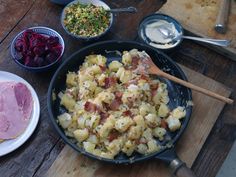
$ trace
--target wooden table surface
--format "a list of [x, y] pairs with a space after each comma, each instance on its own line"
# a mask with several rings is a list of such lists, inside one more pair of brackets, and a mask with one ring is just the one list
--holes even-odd
[[[9, 48], [12, 40], [17, 33], [28, 27], [41, 25], [50, 27], [61, 33], [65, 41], [66, 47], [65, 53], [62, 59], [65, 59], [74, 52], [87, 44], [73, 39], [64, 32], [60, 24], [60, 14], [63, 7], [52, 3], [48, 0], [0, 0], [0, 70], [11, 72], [16, 74], [26, 79], [35, 89], [40, 99], [41, 111], [40, 121], [34, 133], [31, 137], [25, 144], [15, 151], [3, 157], [0, 157], [0, 177], [41, 177], [49, 168], [60, 152], [64, 145], [58, 134], [54, 130], [49, 120], [46, 104], [47, 91], [50, 80], [54, 72], [42, 73], [33, 73], [25, 71], [16, 65], [11, 59]], [[225, 159], [236, 137], [236, 104], [226, 106], [218, 119], [192, 168], [197, 176], [206, 177], [214, 177]], [[234, 90], [236, 89], [236, 63], [223, 56], [218, 54], [211, 50], [192, 42], [184, 41], [179, 49], [169, 54], [174, 60], [190, 68], [226, 85]], [[111, 1], [105, 0], [112, 7], [117, 7], [134, 6], [138, 9], [138, 13], [133, 15], [121, 14], [116, 16], [114, 25], [111, 30], [102, 40], [114, 39], [129, 40], [137, 40], [137, 28], [140, 21], [143, 17], [158, 10], [164, 2], [160, 0], [121, 0]], [[231, 98], [236, 99], [236, 95], [234, 91]]]

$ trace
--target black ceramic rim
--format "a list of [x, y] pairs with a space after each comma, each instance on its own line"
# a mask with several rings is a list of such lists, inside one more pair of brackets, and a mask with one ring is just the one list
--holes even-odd
[[[165, 57], [166, 60], [173, 65], [183, 80], [187, 80], [187, 79], [184, 73], [177, 64], [173, 61], [166, 55], [164, 53], [154, 49], [147, 45], [131, 41], [102, 41], [104, 42], [100, 42], [87, 46], [71, 55], [57, 70], [54, 75], [50, 83], [47, 95], [47, 103], [49, 114], [50, 119], [54, 127], [66, 144], [67, 144], [73, 148], [74, 150], [87, 156], [94, 159], [103, 161], [111, 163], [122, 164], [128, 164], [141, 161], [147, 160], [154, 157], [158, 158], [166, 149], [166, 148], [154, 153], [147, 155], [143, 155], [139, 158], [135, 159], [130, 158], [118, 159], [120, 160], [102, 158], [94, 155], [87, 152], [82, 148], [78, 147], [76, 144], [72, 143], [62, 130], [58, 124], [55, 117], [53, 116], [52, 103], [52, 95], [54, 90], [54, 86], [58, 76], [63, 68], [67, 66], [67, 65], [70, 61], [74, 57], [87, 50], [89, 50], [95, 47], [97, 48], [101, 46], [107, 45], [105, 46], [117, 45], [122, 46], [122, 44], [130, 45], [130, 46], [134, 45], [139, 46], [145, 50], [150, 50]], [[171, 141], [171, 142], [173, 144], [172, 148], [173, 147], [179, 138], [180, 138], [188, 124], [192, 111], [192, 107], [190, 106], [186, 112], [186, 116], [183, 121], [180, 129]], [[186, 88], [187, 100], [192, 100], [192, 95], [191, 90]]]

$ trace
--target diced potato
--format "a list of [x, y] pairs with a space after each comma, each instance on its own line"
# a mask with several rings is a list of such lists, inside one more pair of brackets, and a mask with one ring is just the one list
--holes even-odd
[[142, 133], [142, 127], [139, 125], [135, 125], [137, 126], [131, 126], [128, 132], [128, 138], [134, 140], [135, 139], [139, 139]]
[[97, 55], [97, 63], [96, 64], [101, 66], [105, 66], [107, 61], [107, 60], [104, 56], [100, 55]]
[[97, 65], [92, 65], [94, 66], [89, 67], [89, 73], [91, 73], [91, 75], [101, 74], [102, 72], [101, 68]]
[[118, 71], [119, 68], [123, 66], [119, 61], [113, 61], [109, 64], [108, 68], [109, 66], [109, 70], [114, 72]]
[[186, 109], [185, 111], [184, 107], [181, 107], [179, 106], [172, 111], [172, 116], [175, 118], [180, 119], [184, 117], [185, 117], [186, 113]]
[[100, 156], [104, 158], [111, 159], [115, 158], [114, 157], [114, 154], [113, 154], [110, 152], [101, 152]]
[[68, 128], [68, 126], [72, 123], [72, 119], [70, 114], [66, 113], [64, 113], [58, 116], [59, 125], [60, 124], [64, 129]]
[[78, 128], [82, 129], [85, 128], [85, 124], [86, 118], [84, 116], [80, 116], [77, 120]]
[[171, 131], [175, 131], [180, 128], [181, 124], [181, 122], [179, 121], [180, 120], [171, 116], [167, 118], [166, 121], [170, 130]]
[[73, 72], [69, 72], [67, 75], [66, 80], [66, 84], [69, 86], [77, 86], [78, 85], [78, 81], [77, 78], [78, 80], [77, 74]]
[[122, 139], [123, 138], [119, 138], [114, 140], [107, 146], [108, 151], [115, 155], [117, 155], [123, 146], [124, 142]]
[[128, 70], [125, 70], [124, 74], [121, 75], [120, 78], [119, 78], [122, 83], [126, 83], [132, 79], [133, 75], [132, 76], [132, 71]]
[[85, 129], [78, 129], [73, 132], [74, 133], [74, 137], [75, 137], [77, 141], [82, 142], [88, 138], [89, 134], [89, 132], [87, 128], [83, 128]]
[[83, 87], [90, 91], [90, 92], [94, 92], [97, 86], [97, 83], [94, 81], [86, 80], [88, 81], [86, 81], [82, 84], [82, 88]]
[[151, 113], [155, 114], [156, 112], [154, 107], [149, 104], [146, 103], [142, 103], [139, 107], [139, 111], [140, 115], [145, 116], [149, 113]]
[[132, 58], [129, 52], [125, 53], [122, 55], [122, 63], [125, 65], [130, 65], [132, 61]]
[[166, 129], [159, 127], [155, 127], [157, 128], [153, 129], [153, 135], [161, 141], [163, 140], [166, 133], [167, 132]]
[[136, 147], [136, 145], [134, 141], [129, 140], [127, 141], [126, 141], [122, 149], [122, 153], [123, 151], [127, 156], [131, 156], [134, 151]]
[[139, 115], [136, 116], [132, 119], [135, 121], [136, 125], [140, 126], [142, 131], [144, 130], [145, 126], [145, 122], [143, 116]]
[[158, 127], [156, 126], [160, 125], [161, 119], [154, 114], [150, 113], [149, 114], [145, 116], [145, 120], [146, 124], [150, 127]]
[[111, 115], [101, 127], [99, 131], [98, 132], [101, 138], [105, 138], [109, 135], [110, 131], [114, 128], [115, 122], [115, 118], [112, 116]]
[[156, 152], [160, 150], [160, 146], [158, 145], [157, 144], [155, 140], [153, 139], [149, 141], [148, 142], [147, 144], [148, 148], [147, 153], [151, 153]]
[[100, 74], [102, 75], [98, 76], [98, 78], [97, 78], [99, 86], [104, 86], [105, 84], [105, 78], [108, 77], [104, 74]]
[[169, 109], [167, 105], [162, 103], [161, 103], [159, 108], [158, 111], [158, 115], [161, 117], [166, 117], [168, 115], [169, 111]]
[[86, 61], [89, 63], [93, 64], [97, 64], [97, 55], [89, 55], [87, 56], [86, 57]]
[[116, 73], [116, 76], [120, 79], [122, 76], [123, 78], [125, 74], [125, 70], [124, 67], [120, 67]]
[[115, 125], [115, 129], [120, 132], [124, 132], [125, 131], [133, 124], [133, 120], [131, 118], [127, 117], [122, 117], [116, 121]]
[[100, 92], [97, 97], [99, 99], [101, 99], [99, 100], [109, 104], [115, 99], [115, 95], [113, 93], [106, 91], [102, 91], [104, 92]]
[[143, 144], [139, 144], [136, 148], [137, 149], [135, 150], [141, 154], [146, 154], [148, 149], [147, 145]]
[[69, 111], [73, 110], [74, 107], [76, 103], [74, 99], [70, 96], [66, 94], [63, 94], [62, 98], [61, 96], [61, 100], [60, 104], [66, 107], [66, 109], [70, 110]]
[[143, 133], [142, 137], [144, 138], [148, 141], [150, 141], [152, 138], [152, 130], [149, 128], [147, 128]]
[[86, 142], [88, 141], [84, 142], [83, 141], [83, 146], [85, 150], [86, 151], [90, 153], [94, 153], [93, 152], [95, 149], [96, 145], [90, 142]]
[[160, 104], [162, 96], [160, 92], [159, 94], [158, 92], [152, 97], [152, 101], [156, 104]]
[[93, 134], [91, 134], [86, 141], [94, 144], [98, 144], [99, 141], [98, 140], [97, 136]]

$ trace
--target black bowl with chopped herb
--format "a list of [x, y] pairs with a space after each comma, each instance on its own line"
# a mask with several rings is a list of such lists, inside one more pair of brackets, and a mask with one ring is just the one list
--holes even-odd
[[110, 28], [113, 22], [113, 14], [109, 12], [109, 8], [110, 9], [108, 5], [102, 1], [98, 0], [75, 0], [68, 4], [63, 10], [61, 18], [61, 22], [64, 29], [68, 34], [78, 39], [84, 40], [88, 40], [97, 39], [105, 34]]

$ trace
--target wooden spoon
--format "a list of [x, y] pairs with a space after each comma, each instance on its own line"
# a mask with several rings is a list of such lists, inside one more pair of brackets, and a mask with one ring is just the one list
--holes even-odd
[[233, 100], [220, 95], [211, 91], [200, 87], [186, 81], [180, 79], [176, 77], [164, 72], [154, 64], [154, 63], [150, 57], [146, 52], [140, 52], [139, 54], [141, 59], [137, 70], [138, 72], [144, 74], [142, 73], [157, 75], [161, 77], [163, 77], [175, 82], [188, 88], [190, 88], [194, 90], [199, 92], [217, 99], [226, 103], [231, 104], [234, 102]]

